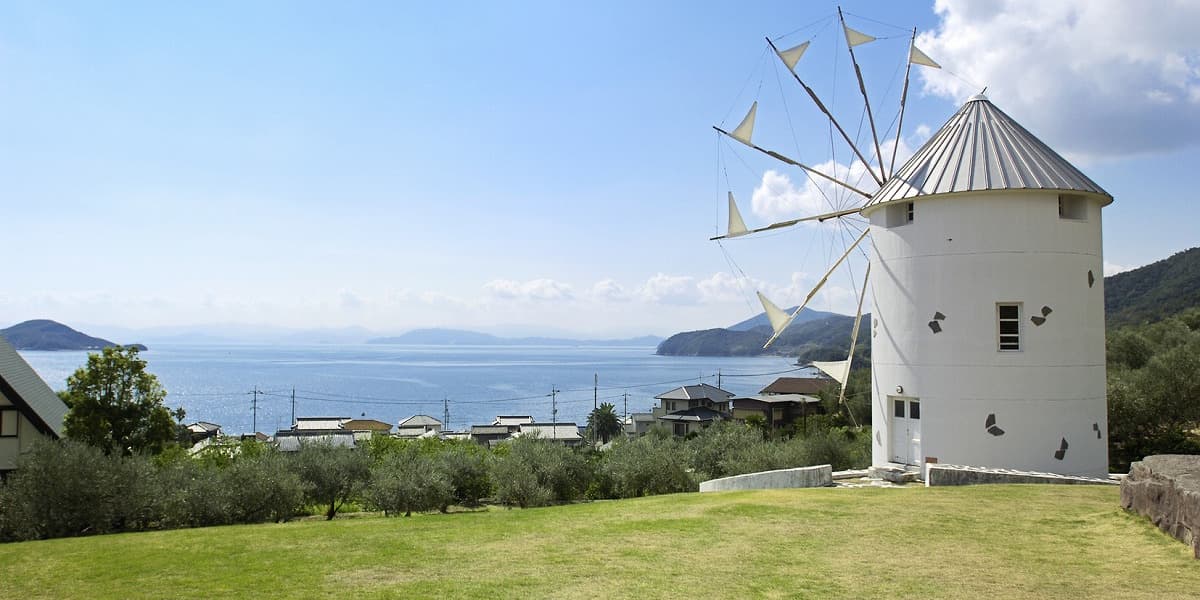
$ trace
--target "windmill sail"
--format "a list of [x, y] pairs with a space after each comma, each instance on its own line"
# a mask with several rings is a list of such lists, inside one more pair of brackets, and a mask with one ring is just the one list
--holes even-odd
[[[729, 232], [725, 235], [710, 238], [710, 241], [735, 237], [746, 234], [750, 234], [784, 228], [796, 225], [802, 222], [816, 221], [821, 222], [830, 219], [859, 213], [862, 208], [852, 208], [844, 210], [830, 212], [806, 217], [782, 221], [758, 228], [748, 230], [743, 233], [734, 234], [733, 221], [730, 222]], [[731, 204], [731, 216], [737, 206]]]
[[911, 44], [909, 62], [911, 63], [940, 69], [941, 65], [936, 62], [914, 45]]
[[757, 104], [755, 100], [747, 114], [741, 122], [733, 131], [729, 136], [747, 145], [752, 146], [751, 139], [755, 123]]
[[850, 47], [853, 47], [874, 41], [877, 39], [875, 37], [859, 32], [843, 24], [843, 26], [847, 42]]
[[788, 68], [790, 70], [794, 70], [795, 66], [808, 48], [810, 43], [808, 40], [801, 44], [783, 51], [775, 50], [780, 58]]
[[826, 362], [811, 362], [810, 366], [816, 368], [840, 383], [844, 388], [846, 381], [846, 374], [849, 369], [849, 361], [830, 361]]
[[725, 237], [733, 238], [750, 233], [743, 220], [738, 209], [732, 192], [728, 192], [728, 220], [727, 233]]
[[[783, 331], [801, 312], [828, 280], [830, 276], [837, 268], [863, 240], [871, 230], [867, 229], [849, 246], [843, 254], [832, 266], [817, 283], [794, 313], [778, 326], [776, 326], [776, 322], [772, 319], [772, 325], [774, 333], [763, 346], [765, 348], [769, 347], [779, 336]], [[768, 302], [760, 294], [760, 298], [764, 303], [764, 308]], [[768, 317], [771, 321], [770, 311], [768, 309]], [[776, 307], [776, 311], [780, 310]]]
[[793, 318], [768, 299], [760, 292], [756, 292], [774, 332], [776, 337], [784, 330]]

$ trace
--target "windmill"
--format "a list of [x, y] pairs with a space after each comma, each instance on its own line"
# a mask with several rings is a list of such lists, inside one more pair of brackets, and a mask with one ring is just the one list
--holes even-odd
[[[855, 49], [878, 39], [848, 26], [840, 8], [837, 17], [853, 67], [870, 136], [851, 136], [798, 70], [812, 40], [781, 49], [768, 37], [768, 48], [829, 123], [830, 134], [848, 147], [861, 165], [859, 182], [810, 165], [756, 143], [757, 100], [732, 130], [715, 127], [719, 135], [836, 187], [855, 200], [827, 211], [752, 228], [742, 219], [732, 188], [727, 193], [728, 229], [716, 242], [809, 223], [829, 223], [855, 233], [796, 310], [788, 314], [761, 292], [757, 294], [773, 330], [765, 346], [772, 345], [855, 251], [868, 256], [846, 360], [813, 364], [843, 384], [838, 401], [843, 404], [866, 293], [872, 291], [872, 465], [918, 467], [931, 461], [1085, 475], [1107, 474], [1103, 296], [1100, 211], [1113, 197], [980, 94], [970, 99], [904, 165], [896, 168], [898, 141], [885, 153]], [[911, 30], [894, 139], [900, 140], [912, 66], [942, 68], [916, 46], [916, 29]]]

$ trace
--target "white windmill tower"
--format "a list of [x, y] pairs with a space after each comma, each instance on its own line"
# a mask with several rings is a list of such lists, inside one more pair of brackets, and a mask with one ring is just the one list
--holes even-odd
[[[934, 462], [1096, 476], [1107, 474], [1104, 319], [1100, 209], [1113, 201], [1110, 195], [982, 96], [972, 98], [902, 166], [892, 173], [886, 167], [853, 48], [874, 39], [848, 27], [841, 21], [871, 127], [876, 161], [868, 160], [794, 68], [809, 43], [782, 51], [768, 43], [880, 186], [870, 194], [825, 173], [751, 142], [758, 103], [732, 132], [718, 131], [776, 159], [833, 182], [864, 197], [855, 207], [748, 229], [729, 194], [729, 233], [714, 239], [737, 237], [805, 222], [863, 216], [870, 224], [845, 250], [805, 300], [805, 305], [857, 246], [869, 249], [868, 280], [873, 299], [872, 340], [872, 462], [875, 466], [924, 464]], [[804, 307], [789, 315], [759, 294], [775, 333], [766, 344], [774, 342]], [[845, 383], [859, 330], [856, 318], [847, 361], [816, 365]], [[912, 44], [908, 64], [940, 67]], [[909, 77], [906, 70], [897, 131], [901, 130]]]

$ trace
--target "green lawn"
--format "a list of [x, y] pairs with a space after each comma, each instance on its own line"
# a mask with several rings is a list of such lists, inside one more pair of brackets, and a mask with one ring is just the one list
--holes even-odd
[[1119, 510], [1117, 487], [1077, 486], [981, 486], [949, 488], [787, 490], [676, 495], [525, 510], [504, 509], [406, 518], [369, 517], [116, 535], [0, 545], [0, 598], [316, 597], [351, 594], [355, 597], [774, 597], [987, 598], [996, 597], [1165, 598], [1200, 592], [1200, 566], [1185, 545], [1162, 534], [1146, 520]]

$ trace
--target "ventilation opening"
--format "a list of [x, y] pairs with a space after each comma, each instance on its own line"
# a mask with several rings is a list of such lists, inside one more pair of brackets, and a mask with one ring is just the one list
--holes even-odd
[[1058, 199], [1059, 207], [1059, 215], [1060, 219], [1077, 220], [1082, 221], [1087, 219], [1087, 203], [1085, 198], [1081, 195], [1061, 194]]
[[892, 204], [887, 207], [886, 224], [888, 228], [905, 225], [914, 221], [914, 202], [905, 202], [903, 203], [896, 203]]

